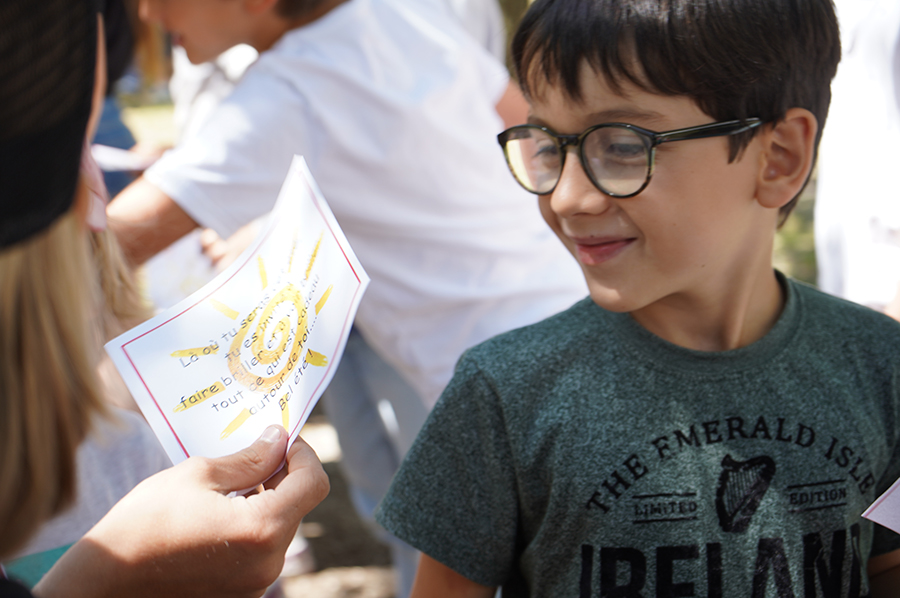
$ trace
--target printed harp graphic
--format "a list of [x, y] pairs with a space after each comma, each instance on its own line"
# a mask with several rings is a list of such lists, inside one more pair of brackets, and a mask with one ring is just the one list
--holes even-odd
[[769, 456], [759, 456], [742, 462], [734, 460], [730, 455], [725, 455], [721, 464], [723, 469], [720, 475], [716, 496], [716, 508], [721, 528], [726, 532], [743, 533], [748, 527], [751, 520], [767, 490], [775, 473], [776, 467], [774, 462]]

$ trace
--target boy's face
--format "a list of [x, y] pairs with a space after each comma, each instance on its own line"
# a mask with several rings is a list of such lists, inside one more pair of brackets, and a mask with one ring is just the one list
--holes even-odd
[[[598, 191], [585, 174], [576, 151], [567, 151], [560, 182], [551, 194], [539, 197], [542, 216], [581, 265], [593, 300], [608, 310], [634, 313], [663, 303], [682, 311], [720, 299], [723, 291], [745, 289], [752, 272], [771, 271], [771, 244], [777, 212], [763, 208], [755, 199], [757, 177], [762, 167], [761, 144], [757, 136], [737, 160], [729, 164], [728, 137], [668, 142], [657, 147], [653, 177], [647, 187], [635, 197], [617, 199]], [[537, 88], [531, 103], [530, 121], [563, 134], [577, 134], [596, 123], [625, 122], [660, 132], [714, 122], [689, 97], [656, 95], [624, 82], [620, 94], [614, 92], [603, 77], [584, 67], [582, 78], [583, 102], [572, 101], [561, 89], [548, 85]]]
[[140, 17], [145, 21], [158, 23], [167, 31], [172, 34], [174, 44], [183, 46], [191, 63], [198, 64], [214, 59], [223, 52], [245, 40], [245, 33], [243, 27], [248, 20], [244, 10], [243, 0], [140, 0], [139, 9]]

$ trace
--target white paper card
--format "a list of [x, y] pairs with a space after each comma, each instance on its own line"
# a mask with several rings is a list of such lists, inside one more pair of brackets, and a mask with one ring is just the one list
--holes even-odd
[[91, 147], [91, 155], [103, 171], [108, 172], [133, 171], [143, 171], [150, 167], [156, 160], [156, 157], [148, 156], [143, 156], [135, 152], [123, 149], [94, 143]]
[[900, 534], [900, 479], [899, 479], [885, 492], [864, 512], [862, 516], [894, 531]]
[[271, 424], [282, 424], [294, 438], [335, 372], [360, 301], [369, 280], [301, 158], [295, 157], [266, 228], [238, 260], [204, 287], [171, 308], [106, 344], [106, 349], [174, 464], [192, 456], [219, 457], [249, 446]]

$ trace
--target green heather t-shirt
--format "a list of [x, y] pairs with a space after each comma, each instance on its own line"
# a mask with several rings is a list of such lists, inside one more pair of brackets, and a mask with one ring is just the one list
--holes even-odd
[[587, 299], [543, 322], [495, 338], [467, 351], [380, 506], [377, 518], [389, 531], [470, 579], [487, 586], [504, 585], [504, 596], [578, 597], [611, 596], [799, 597], [867, 595], [867, 558], [900, 547], [900, 536], [859, 517], [863, 510], [900, 475], [900, 410], [897, 375], [900, 362], [900, 323], [793, 281], [782, 281], [787, 291], [786, 307], [774, 328], [761, 341], [734, 351], [707, 354], [674, 346], [647, 332], [628, 315], [607, 312]]

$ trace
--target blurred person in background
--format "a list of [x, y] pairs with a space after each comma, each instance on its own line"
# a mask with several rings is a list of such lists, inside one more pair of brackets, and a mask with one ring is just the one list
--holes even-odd
[[841, 31], [843, 57], [832, 85], [833, 98], [829, 114], [829, 124], [821, 141], [814, 221], [819, 286], [825, 291], [900, 318], [900, 188], [896, 179], [898, 155], [895, 141], [900, 135], [900, 3], [895, 0], [837, 0], [836, 5]]

